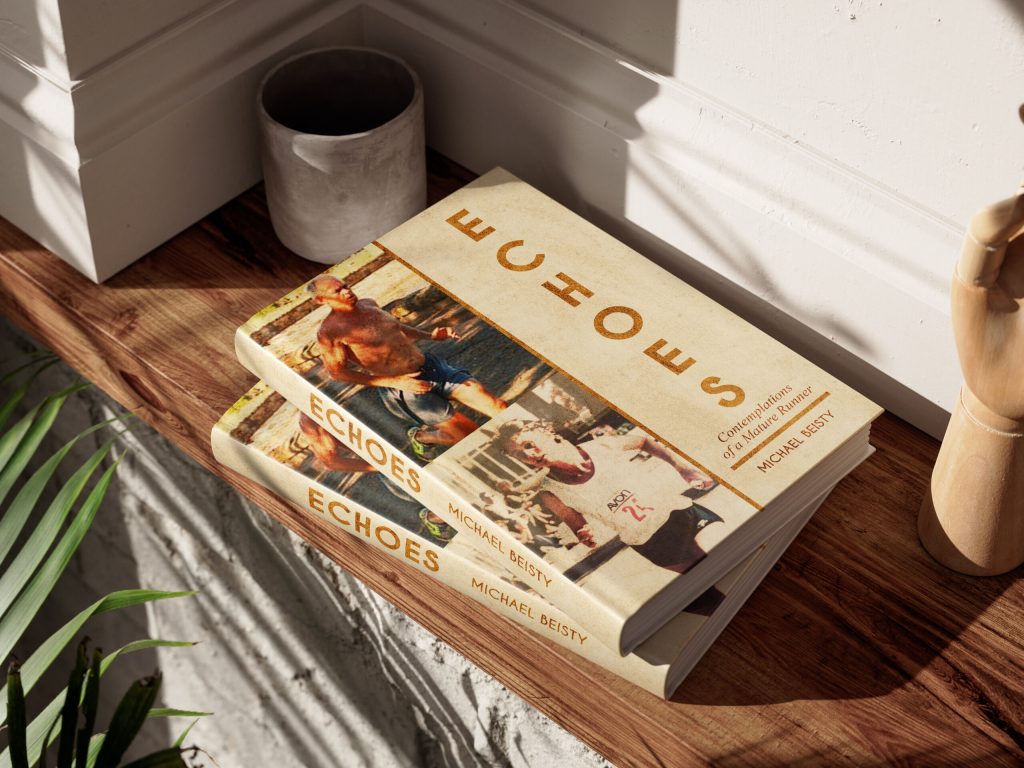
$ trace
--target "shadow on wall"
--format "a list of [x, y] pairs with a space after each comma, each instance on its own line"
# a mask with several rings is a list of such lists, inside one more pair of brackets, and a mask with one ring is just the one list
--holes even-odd
[[1004, 5], [1016, 16], [1019, 23], [1024, 27], [1024, 0], [1003, 0]]
[[[123, 480], [115, 479], [93, 524], [50, 596], [12, 655], [25, 661], [40, 644], [74, 615], [99, 598], [114, 591], [139, 587], [174, 590], [180, 580], [171, 578], [160, 581], [139, 582], [140, 567], [131, 546], [119, 502], [125, 491]], [[90, 637], [90, 649], [98, 647], [108, 653], [121, 645], [150, 636], [145, 607], [136, 607], [94, 616], [58, 658], [27, 699], [29, 720], [65, 688], [80, 638]], [[122, 411], [95, 390], [87, 390], [70, 398], [29, 468], [31, 472], [69, 440], [87, 428]], [[104, 728], [124, 692], [133, 681], [151, 674], [162, 665], [156, 651], [148, 650], [121, 656], [103, 677], [98, 724]], [[169, 746], [186, 724], [161, 718], [148, 721], [129, 751], [129, 760]], [[61, 464], [38, 508], [43, 509], [52, 499], [56, 489], [112, 434], [107, 429], [84, 438]], [[0, 318], [0, 357], [7, 371], [20, 355], [38, 350], [32, 343], [10, 328], [6, 320]], [[40, 376], [33, 391], [39, 395], [55, 392], [77, 380], [71, 370], [59, 364]], [[192, 626], [167, 628], [173, 633], [163, 639], [195, 640]], [[27, 412], [38, 400], [30, 395], [8, 423]], [[190, 649], [180, 648], [177, 653], [190, 653]], [[159, 701], [168, 701], [164, 690]]]
[[[201, 641], [195, 648], [136, 655], [112, 668], [119, 678], [107, 687], [119, 695], [131, 676], [142, 676], [159, 666], [165, 673], [161, 699], [166, 705], [215, 712], [195, 726], [188, 740], [208, 750], [220, 765], [492, 765], [526, 766], [549, 754], [568, 754], [573, 765], [603, 767], [606, 762], [435, 639], [207, 471], [196, 465], [141, 423], [125, 438], [127, 452], [109, 498], [59, 590], [61, 599], [45, 620], [57, 626], [95, 593], [129, 585], [199, 591], [195, 598], [157, 603], [147, 612], [112, 614], [110, 623], [87, 626], [95, 641], [126, 640], [145, 635]], [[117, 407], [95, 389], [85, 399], [69, 405], [54, 444]], [[173, 741], [184, 724], [159, 720], [147, 724], [139, 743], [155, 749]], [[0, 351], [16, 346], [28, 349], [31, 344], [0, 319]], [[53, 376], [71, 378], [70, 370], [59, 365]], [[109, 717], [113, 702], [106, 702], [99, 721]], [[53, 693], [65, 682], [55, 679]]]

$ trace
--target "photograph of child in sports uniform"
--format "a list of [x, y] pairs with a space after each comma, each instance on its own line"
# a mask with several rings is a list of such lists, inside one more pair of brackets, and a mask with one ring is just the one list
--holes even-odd
[[627, 549], [652, 564], [675, 573], [685, 573], [734, 528], [730, 495], [716, 494], [718, 482], [559, 373], [552, 375], [453, 451], [437, 468], [448, 468], [454, 461], [462, 470], [451, 469], [449, 480], [457, 485], [493, 519], [502, 521], [517, 538], [573, 577], [580, 578]]

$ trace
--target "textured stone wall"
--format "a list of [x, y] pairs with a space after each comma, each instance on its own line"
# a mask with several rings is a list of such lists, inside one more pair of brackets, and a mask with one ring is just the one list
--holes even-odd
[[[165, 672], [163, 700], [170, 706], [212, 711], [216, 714], [199, 722], [189, 739], [206, 748], [222, 768], [233, 766], [605, 766], [604, 760], [278, 524], [144, 426], [138, 425], [123, 439], [124, 457], [115, 484], [89, 536], [49, 604], [37, 638], [106, 591], [136, 586], [198, 590], [200, 595], [111, 615], [87, 631], [107, 649], [146, 635], [202, 641], [197, 647], [136, 654], [107, 682], [108, 698], [119, 695], [128, 678], [148, 673], [157, 665]], [[51, 449], [88, 424], [120, 410], [98, 390], [90, 389], [69, 403], [48, 445]], [[8, 364], [31, 342], [0, 324], [0, 360]], [[154, 722], [147, 726], [146, 747], [165, 745], [188, 723]], [[73, 379], [73, 372], [61, 364], [46, 374], [42, 392]], [[77, 450], [62, 471], [65, 478], [100, 438]]]

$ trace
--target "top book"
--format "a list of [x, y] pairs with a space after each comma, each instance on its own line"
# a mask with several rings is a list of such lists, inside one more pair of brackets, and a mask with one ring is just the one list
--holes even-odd
[[627, 653], [846, 474], [866, 455], [868, 428], [881, 409], [814, 365], [503, 169], [493, 170], [256, 314], [235, 335], [239, 360], [399, 485], [512, 569], [527, 583], [610, 646]]

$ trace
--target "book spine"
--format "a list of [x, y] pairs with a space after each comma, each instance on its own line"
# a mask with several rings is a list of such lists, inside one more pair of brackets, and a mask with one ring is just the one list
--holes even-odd
[[235, 336], [236, 355], [239, 361], [278, 392], [396, 484], [466, 537], [500, 567], [509, 571], [583, 626], [604, 645], [625, 655], [622, 632], [627, 617], [616, 614], [511, 536], [507, 530], [476, 509], [472, 503], [425, 468], [415, 466], [393, 445], [381, 436], [369, 425], [329, 399], [305, 378], [283, 364], [240, 329]]
[[316, 517], [414, 567], [497, 613], [660, 697], [665, 697], [668, 665], [650, 665], [635, 655], [622, 656], [601, 643], [564, 613], [535, 595], [507, 581], [496, 571], [472, 560], [452, 546], [438, 547], [431, 541], [392, 523], [378, 514], [288, 467], [257, 449], [239, 442], [219, 427], [214, 427], [211, 437], [214, 456], [221, 463], [275, 492], [306, 514]]

